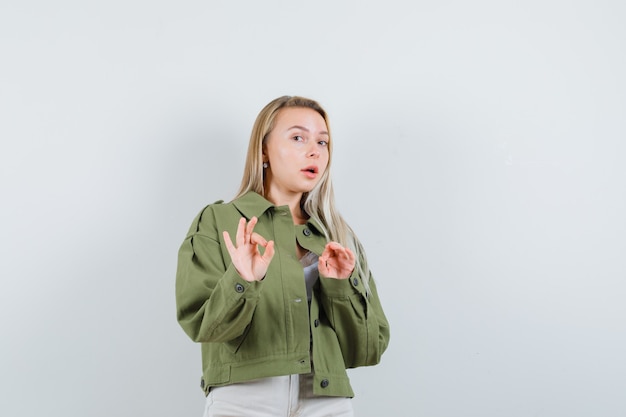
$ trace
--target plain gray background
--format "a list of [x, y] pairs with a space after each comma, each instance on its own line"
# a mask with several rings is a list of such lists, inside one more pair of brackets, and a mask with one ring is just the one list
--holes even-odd
[[0, 3], [0, 278], [0, 416], [201, 416], [204, 402], [199, 386], [200, 348], [188, 340], [175, 321], [174, 288], [176, 252], [194, 215], [208, 202], [232, 198], [239, 183], [250, 129], [258, 111], [276, 96], [299, 94], [318, 99], [329, 110], [336, 148], [333, 173], [339, 207], [365, 244], [392, 329], [391, 344], [380, 366], [352, 371], [357, 416], [493, 417], [584, 416], [621, 417], [626, 415], [626, 282], [626, 208], [624, 155], [626, 150], [626, 7], [621, 1], [277, 1], [27, 1], [5, 0]]

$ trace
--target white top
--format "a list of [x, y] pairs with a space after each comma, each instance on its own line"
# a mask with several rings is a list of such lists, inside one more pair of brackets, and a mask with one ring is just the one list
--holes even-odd
[[312, 296], [312, 288], [319, 278], [318, 263], [318, 256], [310, 251], [300, 259], [300, 263], [302, 264], [304, 272], [304, 276], [307, 294], [307, 298], [310, 303]]

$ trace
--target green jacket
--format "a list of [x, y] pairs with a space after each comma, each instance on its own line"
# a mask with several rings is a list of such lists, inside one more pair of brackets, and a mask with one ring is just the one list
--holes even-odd
[[[389, 326], [381, 306], [374, 282], [370, 280], [370, 294], [367, 298], [360, 277], [353, 273], [350, 279], [340, 280], [321, 276], [313, 290], [312, 302], [308, 305], [303, 270], [296, 254], [296, 240], [302, 247], [319, 255], [327, 242], [315, 222], [311, 221], [304, 225], [294, 225], [288, 206], [276, 207], [258, 194], [251, 192], [227, 204], [220, 202], [205, 207], [195, 219], [179, 251], [176, 285], [177, 316], [179, 323], [192, 340], [201, 343], [203, 370], [202, 387], [207, 395], [210, 388], [264, 377], [314, 372], [314, 394], [321, 395], [353, 397], [353, 392], [345, 369], [377, 364], [388, 344]], [[242, 216], [250, 220], [255, 215], [259, 220], [254, 230], [267, 239], [275, 241], [275, 253], [264, 280], [256, 282], [247, 282], [240, 277], [233, 265], [223, 240], [222, 232], [226, 230], [234, 238], [239, 220]]]

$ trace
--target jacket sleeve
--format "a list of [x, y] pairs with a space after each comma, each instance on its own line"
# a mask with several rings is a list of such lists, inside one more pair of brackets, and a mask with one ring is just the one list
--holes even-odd
[[259, 299], [262, 283], [258, 282], [250, 283], [241, 278], [228, 257], [223, 255], [221, 244], [221, 231], [218, 231], [210, 205], [197, 216], [179, 250], [176, 278], [176, 305], [178, 322], [191, 339], [197, 342], [228, 342], [240, 337], [245, 331], [251, 320]]
[[381, 305], [374, 280], [370, 278], [369, 285], [369, 291], [367, 295], [363, 284], [355, 269], [350, 279], [334, 279], [320, 276], [321, 290], [321, 303], [327, 317], [337, 336], [342, 352], [345, 364], [349, 368], [379, 364], [382, 355], [388, 346], [390, 333], [389, 325]]

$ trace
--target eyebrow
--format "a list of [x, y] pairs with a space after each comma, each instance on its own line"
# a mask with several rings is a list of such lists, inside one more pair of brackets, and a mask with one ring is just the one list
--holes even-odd
[[[299, 125], [295, 125], [287, 129], [288, 130], [299, 129], [304, 131], [309, 132], [309, 131], [310, 130], [305, 127]], [[320, 134], [329, 136], [328, 135], [330, 134], [326, 131], [321, 131]]]

